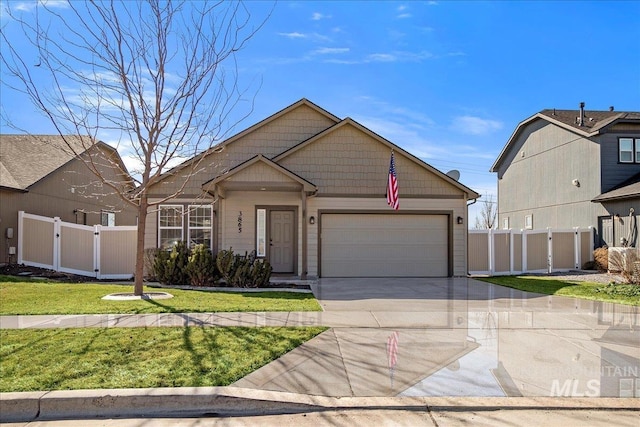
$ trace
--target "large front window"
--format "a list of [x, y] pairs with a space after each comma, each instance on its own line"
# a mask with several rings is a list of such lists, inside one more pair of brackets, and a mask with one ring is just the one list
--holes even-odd
[[619, 138], [619, 163], [640, 163], [640, 138]]
[[162, 205], [159, 207], [158, 234], [158, 247], [162, 249], [170, 249], [179, 241], [183, 240], [183, 205]]
[[188, 225], [189, 245], [192, 247], [198, 244], [204, 244], [206, 247], [211, 248], [212, 223], [212, 205], [190, 205], [188, 211]]

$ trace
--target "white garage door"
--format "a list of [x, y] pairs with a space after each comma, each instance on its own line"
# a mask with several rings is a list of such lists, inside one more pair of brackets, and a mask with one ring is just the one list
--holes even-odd
[[321, 272], [321, 277], [448, 277], [448, 215], [398, 215], [376, 214], [321, 214]]

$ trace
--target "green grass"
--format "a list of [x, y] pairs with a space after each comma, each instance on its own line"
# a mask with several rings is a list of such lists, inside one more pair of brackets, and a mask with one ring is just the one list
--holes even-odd
[[217, 328], [184, 327], [180, 328], [104, 328], [0, 330], [0, 392], [114, 388], [177, 387], [188, 386], [227, 386], [327, 329], [318, 327], [283, 328], [273, 327], [251, 328], [239, 327]]
[[[240, 312], [306, 311], [321, 311], [321, 307], [311, 293], [276, 292], [270, 291], [251, 293], [195, 291], [191, 290], [161, 289], [175, 295], [172, 299], [123, 301], [101, 300], [103, 296], [113, 293], [132, 292], [133, 285], [102, 284], [90, 283], [80, 284], [18, 279], [8, 276], [0, 276], [0, 315], [19, 314], [24, 315], [47, 314], [107, 314], [116, 313], [127, 314], [150, 313]], [[159, 290], [145, 287], [144, 292]]]
[[640, 306], [640, 285], [619, 284], [613, 285], [604, 285], [600, 283], [573, 281], [562, 281], [551, 278], [553, 277], [535, 276], [495, 276], [497, 277], [477, 278], [479, 280], [499, 285], [524, 291], [549, 295], [558, 295], [598, 301], [616, 303], [635, 306]]

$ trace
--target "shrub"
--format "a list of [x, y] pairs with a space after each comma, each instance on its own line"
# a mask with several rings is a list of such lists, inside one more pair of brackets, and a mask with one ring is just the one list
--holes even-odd
[[252, 264], [250, 274], [252, 281], [254, 287], [264, 287], [268, 285], [271, 276], [272, 268], [269, 262], [265, 260], [260, 260], [256, 259]]
[[594, 250], [593, 254], [594, 256], [594, 266], [596, 270], [603, 271], [608, 271], [608, 250], [607, 246], [603, 246]]
[[219, 251], [216, 258], [216, 264], [221, 276], [228, 285], [234, 287], [263, 287], [268, 284], [272, 270], [272, 268], [266, 260], [256, 259], [255, 251], [249, 254], [245, 252], [246, 255], [234, 254], [232, 249]]
[[154, 264], [154, 268], [157, 279], [163, 284], [180, 285], [189, 285], [190, 279], [187, 270], [190, 252], [188, 247], [185, 242], [181, 241], [174, 246], [170, 252], [164, 251], [159, 251]]
[[155, 272], [155, 261], [158, 254], [160, 250], [156, 248], [146, 248], [144, 251], [144, 275], [148, 281], [154, 281], [158, 279]]
[[186, 272], [190, 280], [191, 286], [206, 286], [212, 283], [216, 280], [216, 265], [211, 250], [202, 244], [197, 244], [191, 251], [186, 268]]

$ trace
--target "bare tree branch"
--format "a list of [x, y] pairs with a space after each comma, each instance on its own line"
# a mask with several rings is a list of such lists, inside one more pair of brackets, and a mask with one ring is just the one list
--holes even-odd
[[[190, 180], [202, 169], [200, 164], [206, 156], [195, 156], [210, 149], [235, 123], [228, 122], [247, 92], [240, 89], [235, 54], [247, 44], [268, 19], [268, 15], [253, 26], [250, 12], [242, 1], [190, 1], [148, 0], [144, 1], [90, 0], [68, 2], [64, 8], [47, 6], [47, 2], [38, 2], [33, 13], [11, 10], [11, 4], [7, 4], [7, 16], [12, 19], [3, 26], [0, 37], [2, 66], [11, 78], [2, 85], [25, 93], [37, 109], [45, 115], [63, 138], [83, 136], [81, 150], [71, 141], [64, 140], [72, 151], [82, 159], [101, 182], [138, 210], [138, 239], [135, 292], [141, 295], [145, 222], [150, 207], [181, 194]], [[107, 132], [119, 132], [117, 149], [123, 155], [133, 156], [138, 166], [132, 175], [136, 183], [134, 191], [126, 183], [107, 180], [100, 172], [105, 163], [127, 173], [122, 164], [111, 158], [99, 158], [86, 151]], [[195, 158], [181, 170], [180, 186], [161, 200], [148, 201], [148, 190], [178, 161]], [[24, 39], [30, 44], [31, 50], [21, 48]]]

